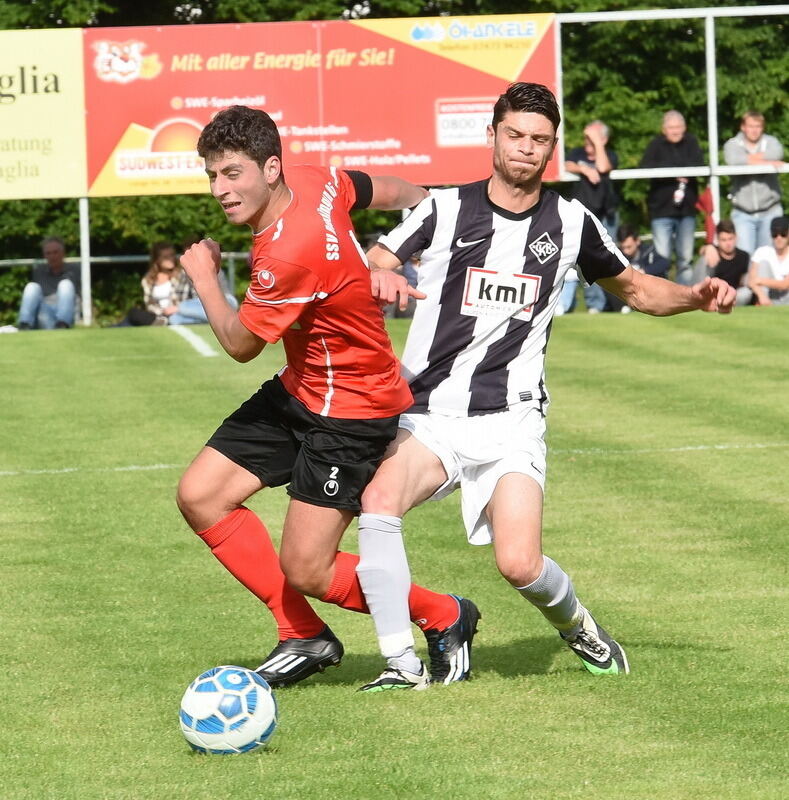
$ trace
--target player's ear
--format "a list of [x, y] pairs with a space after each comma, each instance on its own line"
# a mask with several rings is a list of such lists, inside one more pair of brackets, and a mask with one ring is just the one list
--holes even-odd
[[495, 129], [492, 125], [488, 125], [486, 131], [487, 145], [490, 149], [494, 146], [495, 134]]
[[281, 162], [278, 156], [272, 154], [266, 161], [263, 167], [263, 174], [266, 181], [269, 185], [273, 185], [280, 178], [282, 171], [282, 167]]

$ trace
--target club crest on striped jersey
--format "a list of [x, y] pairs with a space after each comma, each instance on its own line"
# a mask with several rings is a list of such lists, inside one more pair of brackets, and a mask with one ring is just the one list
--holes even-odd
[[260, 270], [257, 274], [257, 279], [258, 283], [262, 289], [270, 289], [274, 287], [275, 283], [275, 276], [269, 270]]
[[520, 273], [509, 273], [470, 266], [467, 271], [460, 311], [464, 316], [481, 317], [509, 317], [526, 322], [532, 318], [534, 304], [539, 295], [542, 276]]
[[530, 250], [535, 256], [541, 265], [545, 264], [550, 258], [559, 252], [559, 247], [553, 241], [547, 231], [546, 231], [528, 245]]

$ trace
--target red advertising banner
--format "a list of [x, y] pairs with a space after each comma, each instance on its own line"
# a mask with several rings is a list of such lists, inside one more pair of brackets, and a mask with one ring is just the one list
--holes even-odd
[[[202, 192], [207, 188], [202, 163], [194, 150], [201, 128], [220, 110], [236, 103], [261, 108], [276, 120], [282, 134], [284, 164], [307, 163], [362, 169], [373, 174], [394, 174], [424, 185], [456, 184], [481, 178], [491, 167], [484, 134], [497, 96], [514, 80], [536, 81], [558, 90], [558, 45], [553, 14], [468, 17], [98, 29], [84, 30], [85, 99], [87, 114], [88, 182], [90, 196]], [[558, 179], [557, 156], [545, 176], [549, 180]]]

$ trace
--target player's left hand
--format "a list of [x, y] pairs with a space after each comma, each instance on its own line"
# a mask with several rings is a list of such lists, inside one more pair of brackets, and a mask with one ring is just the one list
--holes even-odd
[[371, 274], [371, 293], [381, 307], [397, 301], [400, 311], [405, 311], [408, 306], [409, 296], [418, 299], [423, 299], [427, 296], [422, 292], [409, 285], [405, 277], [389, 270], [383, 269], [372, 269]]
[[734, 307], [736, 296], [736, 290], [725, 281], [719, 278], [712, 278], [708, 277], [700, 282], [690, 287], [695, 306], [701, 311], [724, 313], [731, 313]]
[[221, 250], [219, 244], [208, 237], [190, 246], [180, 258], [180, 263], [193, 283], [199, 282], [203, 278], [215, 278], [221, 267]]

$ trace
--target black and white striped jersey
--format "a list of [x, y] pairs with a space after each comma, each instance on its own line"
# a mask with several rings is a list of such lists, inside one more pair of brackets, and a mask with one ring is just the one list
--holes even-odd
[[478, 415], [496, 412], [522, 401], [547, 402], [544, 378], [544, 359], [551, 323], [566, 271], [577, 264], [588, 282], [619, 274], [628, 264], [597, 219], [579, 201], [567, 201], [551, 190], [544, 190], [538, 203], [526, 212], [516, 214], [494, 205], [487, 196], [487, 179], [456, 188], [435, 190], [395, 229], [378, 240], [402, 261], [421, 250], [417, 287], [428, 296], [418, 302], [401, 362], [414, 396], [412, 411], [434, 411], [455, 416]]

